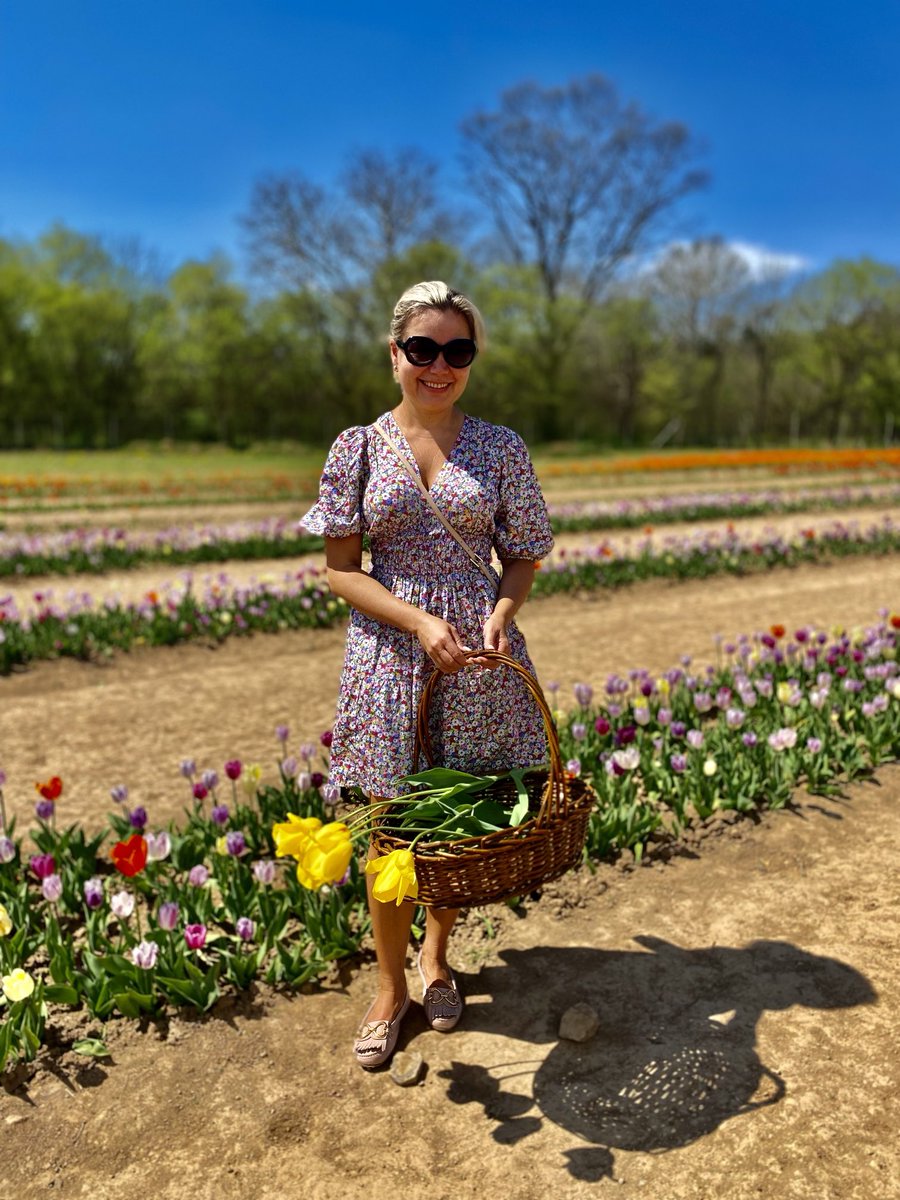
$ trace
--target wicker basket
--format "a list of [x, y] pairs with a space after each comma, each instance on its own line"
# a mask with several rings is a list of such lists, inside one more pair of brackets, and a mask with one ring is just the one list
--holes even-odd
[[[589, 816], [597, 798], [594, 792], [583, 780], [566, 776], [552, 716], [536, 679], [513, 658], [495, 651], [472, 651], [472, 657], [493, 660], [520, 674], [542, 715], [549, 748], [549, 767], [529, 772], [524, 778], [531, 800], [540, 805], [537, 815], [516, 827], [500, 830], [484, 836], [428, 843], [419, 840], [414, 851], [418, 891], [416, 902], [434, 908], [453, 908], [490, 903], [525, 894], [558, 877], [581, 861]], [[441, 673], [436, 671], [427, 681], [418, 708], [414, 760], [417, 765], [421, 753], [431, 765], [433, 754], [428, 722], [431, 700]], [[514, 780], [504, 776], [483, 793], [509, 810], [518, 799]], [[371, 839], [378, 856], [409, 847], [409, 842], [392, 834], [383, 827], [376, 827]]]

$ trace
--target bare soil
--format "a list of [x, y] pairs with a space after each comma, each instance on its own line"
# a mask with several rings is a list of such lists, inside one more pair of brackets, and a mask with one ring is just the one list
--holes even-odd
[[[900, 1057], [896, 1052], [900, 894], [895, 855], [900, 833], [900, 767], [891, 766], [835, 801], [798, 795], [796, 809], [755, 819], [717, 821], [697, 832], [671, 861], [572, 873], [518, 913], [504, 906], [469, 912], [454, 939], [453, 958], [468, 1005], [463, 1024], [449, 1036], [429, 1031], [416, 1004], [404, 1024], [400, 1048], [421, 1052], [427, 1065], [419, 1086], [398, 1089], [385, 1071], [365, 1074], [349, 1058], [350, 1041], [374, 989], [373, 965], [366, 955], [305, 995], [257, 989], [201, 1018], [179, 1015], [145, 1027], [115, 1020], [103, 1032], [113, 1057], [94, 1063], [60, 1052], [0, 1097], [0, 1182], [20, 1196], [109, 1197], [144, 1193], [155, 1200], [358, 1198], [389, 1192], [435, 1200], [631, 1195], [661, 1200], [865, 1200], [900, 1197], [896, 1131], [900, 1122]], [[188, 793], [176, 767], [184, 755], [220, 769], [227, 757], [273, 761], [276, 723], [290, 724], [293, 748], [329, 725], [344, 647], [339, 628], [142, 652], [99, 665], [48, 662], [0, 682], [0, 762], [9, 776], [8, 799], [27, 824], [35, 780], [57, 772], [65, 780], [60, 819], [96, 824], [108, 807], [108, 787], [124, 781], [157, 824], [179, 813]], [[683, 652], [710, 661], [716, 632], [730, 636], [772, 624], [863, 625], [900, 596], [900, 557], [685, 584], [652, 583], [619, 592], [530, 602], [520, 620], [543, 682], [602, 684], [607, 672], [670, 666]], [[600, 1016], [598, 1033], [583, 1045], [558, 1039], [559, 1019], [574, 1002], [587, 1002]]]

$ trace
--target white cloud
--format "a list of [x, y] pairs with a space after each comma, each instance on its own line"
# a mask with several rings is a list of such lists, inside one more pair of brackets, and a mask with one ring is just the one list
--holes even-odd
[[728, 248], [743, 259], [754, 280], [762, 280], [777, 276], [791, 275], [811, 269], [812, 261], [799, 255], [774, 251], [765, 247], [741, 241], [726, 242]]

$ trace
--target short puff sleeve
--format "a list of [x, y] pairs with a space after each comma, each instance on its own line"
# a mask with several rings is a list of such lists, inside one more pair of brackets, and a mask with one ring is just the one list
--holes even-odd
[[523, 439], [512, 430], [502, 428], [500, 501], [495, 517], [494, 548], [501, 559], [525, 559], [536, 561], [545, 557], [552, 549], [554, 541], [546, 505], [529, 455]]
[[337, 437], [328, 454], [321, 476], [318, 502], [301, 518], [299, 524], [309, 532], [331, 538], [346, 537], [364, 532], [362, 506], [368, 471], [367, 439], [365, 426], [357, 426], [346, 430]]

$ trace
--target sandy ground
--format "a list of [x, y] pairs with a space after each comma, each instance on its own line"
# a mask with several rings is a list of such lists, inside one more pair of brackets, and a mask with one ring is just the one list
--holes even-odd
[[[155, 1200], [360, 1198], [393, 1192], [415, 1199], [586, 1197], [600, 1193], [665, 1200], [867, 1200], [900, 1197], [896, 1131], [900, 1122], [900, 1058], [897, 1054], [900, 791], [900, 767], [889, 767], [839, 800], [802, 799], [798, 810], [716, 827], [673, 860], [628, 872], [612, 867], [571, 874], [519, 917], [504, 907], [467, 914], [453, 954], [469, 1006], [462, 1027], [448, 1036], [428, 1031], [417, 1005], [404, 1024], [401, 1046], [422, 1052], [428, 1068], [419, 1087], [399, 1089], [384, 1071], [366, 1075], [349, 1058], [350, 1041], [373, 990], [372, 965], [365, 959], [310, 995], [256, 992], [201, 1019], [177, 1017], [142, 1030], [122, 1020], [106, 1029], [113, 1059], [94, 1064], [67, 1055], [0, 1100], [0, 1181], [19, 1196], [116, 1197], [142, 1192]], [[54, 772], [66, 781], [59, 819], [96, 823], [108, 807], [108, 787], [123, 781], [159, 824], [179, 812], [187, 794], [176, 764], [186, 754], [220, 770], [225, 758], [274, 759], [274, 724], [287, 721], [294, 745], [328, 727], [340, 669], [344, 634], [338, 629], [141, 652], [105, 664], [47, 663], [0, 681], [0, 753], [10, 806], [27, 819], [35, 780]], [[577, 679], [601, 686], [607, 671], [669, 666], [684, 652], [708, 661], [715, 637], [769, 626], [863, 624], [900, 598], [900, 556], [686, 584], [653, 583], [614, 593], [532, 601], [520, 619], [542, 680], [561, 682], [564, 701]], [[558, 1039], [559, 1016], [575, 1001], [589, 1002], [601, 1017], [597, 1035], [581, 1046]]]

